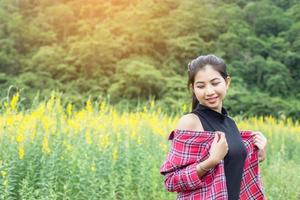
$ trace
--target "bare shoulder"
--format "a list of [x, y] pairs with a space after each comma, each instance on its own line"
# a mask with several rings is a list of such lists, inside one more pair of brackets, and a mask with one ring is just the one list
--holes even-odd
[[203, 131], [204, 130], [200, 121], [200, 120], [197, 115], [196, 115], [192, 113], [188, 113], [190, 114], [183, 115], [179, 120], [177, 124], [176, 129], [185, 130]]

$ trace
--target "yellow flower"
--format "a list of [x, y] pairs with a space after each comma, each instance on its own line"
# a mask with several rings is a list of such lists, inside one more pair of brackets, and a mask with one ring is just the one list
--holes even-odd
[[166, 153], [168, 149], [167, 150], [167, 145], [163, 143], [160, 143], [160, 145], [164, 153]]
[[72, 111], [73, 107], [71, 103], [68, 103], [67, 108], [67, 113], [69, 117], [72, 115]]
[[8, 115], [6, 119], [7, 124], [10, 126], [12, 126], [14, 122], [14, 120], [13, 116], [9, 115]]
[[182, 107], [182, 111], [184, 114], [187, 110], [187, 107], [185, 103]]
[[24, 134], [20, 133], [19, 133], [16, 138], [16, 140], [18, 143], [22, 143], [24, 140]]
[[42, 145], [42, 152], [45, 154], [49, 154], [50, 153], [50, 149], [48, 143], [48, 138], [46, 137], [44, 137]]
[[18, 149], [18, 155], [20, 160], [22, 160], [24, 158], [25, 152], [23, 146], [19, 146]]
[[100, 146], [104, 148], [107, 148], [109, 145], [109, 136], [106, 134], [104, 135], [100, 138]]
[[67, 151], [72, 151], [72, 147], [73, 148], [71, 144], [67, 143], [66, 139], [65, 141], [64, 139], [63, 144], [66, 148]]
[[43, 118], [42, 117], [45, 112], [45, 106], [41, 105], [39, 106], [38, 107], [34, 112], [32, 112], [33, 117], [34, 116], [36, 116], [37, 119]]
[[90, 97], [86, 103], [86, 110], [90, 113], [94, 112], [93, 111], [93, 108], [92, 103], [90, 99]]
[[7, 110], [8, 108], [8, 102], [4, 102], [4, 106]]
[[7, 174], [6, 171], [2, 170], [4, 171], [1, 171], [1, 174], [3, 178], [5, 178]]
[[153, 100], [151, 100], [150, 105], [151, 110], [153, 110], [155, 106], [155, 101]]
[[146, 113], [148, 112], [148, 110], [146, 106], [143, 106], [143, 112]]
[[51, 126], [51, 122], [50, 119], [51, 121], [50, 117], [46, 116], [45, 115], [42, 119], [42, 121], [43, 127], [46, 133], [50, 133], [49, 132]]
[[52, 110], [53, 106], [55, 103], [56, 96], [55, 92], [52, 92], [51, 94], [51, 98], [50, 99], [46, 104], [47, 109], [50, 113]]
[[100, 113], [106, 112], [106, 105], [105, 101], [102, 101], [100, 104], [100, 110], [99, 108]]
[[19, 96], [20, 96], [18, 92], [13, 96], [13, 97], [11, 101], [10, 102], [10, 107], [12, 111], [13, 109], [13, 111], [17, 109], [17, 104], [19, 100]]
[[133, 130], [132, 130], [130, 134], [131, 138], [132, 139], [136, 139], [137, 133], [135, 129]]
[[118, 150], [117, 149], [113, 149], [112, 155], [113, 161], [116, 161], [118, 158]]
[[93, 162], [91, 165], [91, 171], [94, 172], [96, 171], [96, 164]]

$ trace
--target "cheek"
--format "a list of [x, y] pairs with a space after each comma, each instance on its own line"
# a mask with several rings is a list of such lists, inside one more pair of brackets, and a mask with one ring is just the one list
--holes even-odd
[[221, 87], [216, 88], [216, 90], [218, 93], [224, 95], [222, 96], [226, 95], [227, 91], [227, 89], [225, 85], [223, 86], [219, 86]]
[[196, 88], [195, 87], [194, 92], [197, 97], [199, 97], [203, 96], [204, 93], [203, 90], [199, 89], [200, 88]]

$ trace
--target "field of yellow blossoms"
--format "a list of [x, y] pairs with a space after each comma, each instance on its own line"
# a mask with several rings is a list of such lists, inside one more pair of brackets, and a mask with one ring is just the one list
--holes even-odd
[[[139, 111], [121, 112], [104, 102], [94, 102], [87, 100], [85, 108], [74, 110], [72, 103], [62, 107], [61, 100], [54, 95], [47, 101], [42, 102], [29, 110], [23, 111], [18, 110], [19, 95], [17, 93], [11, 101], [5, 103], [0, 116], [0, 200], [22, 199], [31, 200], [77, 199], [81, 200], [116, 199], [134, 200], [149, 199], [157, 200], [174, 199], [176, 195], [165, 190], [163, 184], [163, 178], [159, 173], [159, 168], [165, 158], [169, 148], [168, 135], [176, 125], [179, 115], [163, 113], [159, 107], [154, 102], [150, 102]], [[300, 194], [300, 126], [299, 122], [292, 122], [289, 118], [278, 120], [270, 117], [256, 117], [243, 120], [236, 118], [240, 130], [257, 130], [263, 132], [268, 140], [268, 153], [267, 158], [261, 165], [262, 178], [267, 196], [269, 200], [300, 200]], [[186, 112], [186, 106], [182, 106], [182, 113]]]

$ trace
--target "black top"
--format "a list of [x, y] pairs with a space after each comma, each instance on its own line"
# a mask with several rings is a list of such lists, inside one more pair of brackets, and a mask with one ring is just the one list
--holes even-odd
[[222, 113], [220, 113], [200, 104], [198, 104], [196, 108], [191, 112], [198, 116], [200, 120], [205, 131], [221, 131], [225, 133], [225, 137], [227, 141], [229, 149], [227, 154], [224, 158], [224, 164], [226, 181], [228, 193], [228, 200], [239, 200], [240, 187], [245, 159], [247, 154], [246, 149], [243, 143], [241, 138], [240, 133], [235, 123], [228, 115], [227, 111], [222, 107]]

